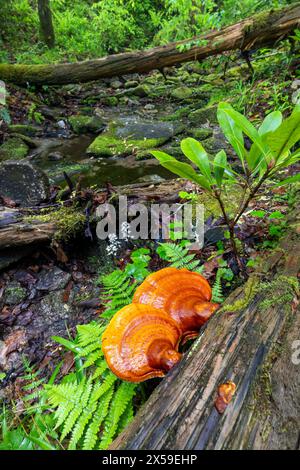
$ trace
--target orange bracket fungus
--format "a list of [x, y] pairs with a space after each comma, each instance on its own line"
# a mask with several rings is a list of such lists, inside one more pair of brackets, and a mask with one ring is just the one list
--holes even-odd
[[162, 377], [180, 360], [181, 355], [178, 351], [178, 347], [181, 336], [181, 331], [177, 324], [167, 313], [162, 310], [149, 305], [130, 304], [117, 312], [110, 322], [102, 337], [102, 348], [107, 362], [111, 370], [120, 378], [126, 381], [135, 382], [140, 382], [155, 377]]
[[184, 341], [197, 336], [200, 328], [210, 317], [219, 305], [215, 303], [210, 302], [212, 295], [211, 287], [208, 282], [201, 274], [184, 269], [166, 268], [149, 275], [137, 289], [133, 298], [133, 303], [145, 304], [156, 308], [165, 310], [178, 325], [181, 329]]
[[234, 382], [230, 381], [227, 382], [223, 384], [221, 384], [218, 388], [218, 396], [215, 402], [215, 406], [217, 410], [220, 414], [223, 414], [226, 409], [228, 405], [231, 401], [236, 390], [236, 386]]

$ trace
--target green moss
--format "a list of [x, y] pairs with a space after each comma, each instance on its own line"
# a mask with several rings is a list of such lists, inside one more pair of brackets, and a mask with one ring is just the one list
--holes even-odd
[[69, 118], [69, 122], [71, 126], [73, 131], [78, 134], [82, 134], [88, 132], [98, 132], [103, 126], [103, 122], [100, 118], [95, 116], [81, 115], [74, 115]]
[[23, 301], [26, 297], [27, 293], [26, 289], [22, 288], [20, 284], [16, 283], [15, 285], [11, 285], [6, 288], [4, 292], [4, 302], [9, 305], [15, 305]]
[[191, 88], [185, 86], [181, 86], [172, 90], [170, 94], [171, 97], [177, 100], [185, 100], [191, 98], [191, 97], [193, 94], [193, 92]]
[[[204, 204], [205, 218], [212, 216], [215, 218], [222, 216], [222, 213], [218, 201], [208, 193], [203, 193], [199, 195], [199, 203]], [[240, 200], [242, 196], [242, 190], [237, 186], [232, 186], [229, 191], [228, 194], [224, 194], [223, 197], [226, 209], [229, 216], [232, 216], [235, 212], [239, 205]]]
[[20, 160], [26, 157], [28, 153], [29, 149], [27, 145], [24, 143], [22, 139], [17, 137], [15, 137], [8, 139], [0, 148], [0, 160]]
[[30, 222], [39, 221], [44, 223], [48, 223], [50, 222], [56, 225], [57, 229], [54, 238], [57, 241], [62, 241], [66, 242], [75, 236], [75, 235], [83, 230], [86, 219], [85, 215], [83, 214], [77, 209], [73, 207], [67, 207], [63, 206], [55, 211], [50, 211], [47, 209], [43, 210], [40, 215], [34, 216], [28, 216], [23, 220]]
[[11, 132], [16, 133], [30, 137], [35, 136], [39, 130], [37, 127], [30, 125], [25, 125], [18, 124], [14, 125], [10, 125], [8, 129], [10, 133]]
[[103, 135], [98, 136], [88, 148], [86, 153], [98, 156], [126, 156], [132, 154], [134, 151], [144, 149], [152, 149], [161, 145], [165, 142], [165, 138], [152, 139], [136, 140], [126, 139], [122, 140], [116, 138], [111, 135], [101, 134]]
[[204, 124], [208, 121], [211, 123], [217, 123], [217, 107], [215, 106], [206, 106], [206, 107], [199, 109], [196, 110], [190, 113], [189, 118], [190, 122], [194, 124], [198, 124], [199, 125]]
[[212, 136], [213, 132], [212, 129], [206, 128], [197, 128], [189, 130], [189, 134], [192, 135], [196, 140], [197, 138], [200, 142], [201, 141], [205, 140]]
[[118, 105], [118, 98], [114, 96], [108, 96], [106, 97], [101, 99], [101, 101], [104, 105], [112, 107]]
[[258, 277], [254, 276], [251, 276], [243, 287], [243, 294], [244, 292], [243, 298], [236, 300], [234, 303], [230, 304], [225, 304], [219, 311], [219, 313], [224, 312], [237, 312], [247, 307], [254, 297], [259, 290], [259, 281]]

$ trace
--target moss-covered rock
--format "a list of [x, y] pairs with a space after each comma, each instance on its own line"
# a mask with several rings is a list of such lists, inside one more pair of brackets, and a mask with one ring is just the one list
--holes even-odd
[[20, 160], [26, 157], [29, 151], [29, 147], [23, 142], [22, 138], [16, 137], [12, 137], [7, 140], [0, 148], [0, 161], [9, 160]]
[[80, 114], [69, 117], [69, 122], [71, 126], [73, 131], [77, 134], [82, 134], [87, 132], [96, 133], [100, 131], [103, 127], [103, 123], [102, 119], [96, 116], [81, 115]]
[[17, 133], [26, 136], [30, 137], [34, 137], [36, 135], [40, 132], [40, 129], [38, 127], [30, 125], [14, 124], [16, 125], [10, 125], [8, 129], [10, 133]]
[[138, 86], [139, 86], [139, 82], [135, 80], [127, 80], [129, 81], [125, 82], [124, 87], [126, 89], [134, 88]]
[[141, 98], [149, 96], [151, 92], [151, 89], [149, 85], [145, 84], [142, 84], [135, 87], [136, 88], [127, 89], [126, 92], [127, 95], [132, 95], [137, 96]]
[[211, 123], [217, 123], [217, 106], [206, 106], [206, 107], [199, 109], [198, 109], [194, 111], [189, 114], [189, 119], [191, 123], [200, 125], [208, 122]]
[[116, 121], [112, 121], [108, 126], [107, 131], [98, 136], [87, 149], [87, 153], [96, 156], [124, 156], [129, 155], [136, 151], [140, 150], [153, 149], [162, 145], [174, 135], [174, 125], [163, 122], [158, 122], [140, 121], [134, 118], [129, 118]]
[[189, 134], [196, 139], [200, 141], [206, 140], [207, 139], [212, 136], [213, 132], [213, 130], [208, 128], [194, 128], [189, 131]]
[[115, 96], [107, 96], [103, 98], [102, 97], [101, 101], [103, 104], [110, 107], [117, 106], [119, 101], [118, 102], [118, 98]]
[[11, 282], [6, 288], [4, 292], [4, 304], [11, 305], [15, 305], [21, 302], [25, 299], [27, 295], [27, 291], [17, 282]]
[[181, 86], [176, 88], [171, 91], [170, 96], [175, 99], [178, 100], [182, 101], [190, 98], [193, 94], [193, 90], [190, 88], [185, 86]]

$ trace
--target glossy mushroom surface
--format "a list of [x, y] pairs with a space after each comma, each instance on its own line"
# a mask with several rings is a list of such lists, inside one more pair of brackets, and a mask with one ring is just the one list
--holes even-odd
[[140, 382], [155, 377], [162, 377], [180, 360], [181, 355], [178, 351], [178, 347], [181, 336], [181, 331], [175, 321], [165, 312], [148, 305], [130, 304], [116, 313], [110, 322], [102, 337], [102, 348], [107, 362], [111, 370], [121, 379], [132, 382]]
[[184, 341], [197, 336], [200, 328], [210, 317], [219, 305], [215, 303], [210, 302], [212, 294], [211, 288], [207, 280], [201, 274], [184, 269], [166, 268], [149, 275], [137, 289], [133, 298], [133, 303], [145, 304], [156, 308], [165, 310], [178, 325], [182, 332]]

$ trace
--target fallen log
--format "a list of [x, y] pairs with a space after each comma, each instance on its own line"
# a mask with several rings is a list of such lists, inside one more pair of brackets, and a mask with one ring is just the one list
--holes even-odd
[[143, 73], [156, 69], [161, 70], [165, 67], [189, 61], [199, 60], [231, 50], [239, 50], [246, 52], [253, 49], [272, 44], [289, 36], [300, 23], [300, 3], [276, 10], [270, 10], [253, 16], [235, 24], [224, 28], [219, 31], [213, 31], [194, 38], [157, 47], [148, 50], [117, 54], [94, 60], [72, 63], [42, 65], [0, 64], [0, 79], [18, 84], [55, 85], [73, 83], [86, 82], [106, 77], [120, 76], [124, 74]]
[[[22, 211], [18, 209], [5, 208], [0, 206], [0, 250], [16, 247], [38, 244], [51, 243], [62, 229], [60, 218], [57, 211], [60, 206], [53, 204], [53, 216], [51, 220], [51, 211], [46, 221], [39, 208], [36, 208], [36, 214], [34, 217], [31, 211]], [[175, 179], [159, 183], [139, 183], [112, 188], [115, 196], [123, 195], [128, 197], [128, 201], [138, 202], [146, 202], [157, 201], [167, 203], [174, 202], [174, 198], [179, 199], [178, 194], [181, 191], [186, 190], [190, 183], [183, 179]], [[83, 224], [85, 220], [84, 211], [79, 209], [77, 214], [78, 220], [78, 232], [84, 233]], [[107, 196], [107, 189], [103, 188], [98, 190], [97, 195], [105, 201]], [[69, 222], [73, 224], [74, 220]]]
[[[183, 359], [162, 381], [133, 421], [113, 443], [111, 449], [142, 449], [153, 450], [170, 449], [185, 450], [222, 449], [300, 449], [300, 376], [299, 372], [300, 362], [299, 334], [300, 328], [300, 313], [297, 307], [299, 294], [297, 276], [300, 264], [300, 235], [299, 231], [300, 213], [293, 217], [291, 230], [281, 244], [249, 279], [244, 287], [240, 288], [231, 295], [222, 309], [213, 316]], [[236, 385], [235, 394], [223, 413], [217, 411], [216, 402], [219, 386], [229, 381]]]

